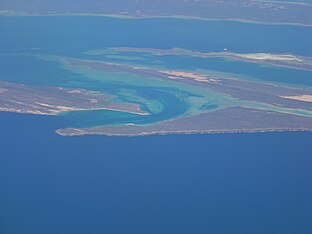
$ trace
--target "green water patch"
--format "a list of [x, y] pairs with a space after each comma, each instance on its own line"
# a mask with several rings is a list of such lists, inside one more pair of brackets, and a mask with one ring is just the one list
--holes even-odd
[[[224, 73], [233, 74], [243, 79], [247, 80], [280, 84], [284, 84], [292, 86], [301, 86], [312, 87], [312, 71], [300, 69], [296, 69], [268, 64], [242, 61], [236, 59], [224, 58], [220, 57], [216, 58], [205, 58], [195, 57], [191, 55], [157, 55], [147, 52], [130, 52], [106, 49], [101, 52], [103, 53], [107, 52], [109, 54], [102, 54], [99, 52], [89, 55], [91, 59], [93, 54], [93, 58], [102, 59], [100, 60], [122, 63], [137, 66], [144, 66], [158, 68], [164, 68], [174, 70], [178, 70], [191, 71], [196, 70], [220, 72]], [[130, 57], [137, 58], [143, 58], [140, 60], [135, 60], [125, 59]], [[118, 53], [113, 57], [109, 56], [111, 53]]]
[[[186, 116], [197, 115], [204, 112], [207, 112], [230, 107], [247, 107], [259, 109], [264, 109], [283, 113], [307, 116], [311, 116], [311, 112], [303, 110], [279, 107], [262, 103], [241, 101], [230, 96], [205, 88], [198, 87], [175, 81], [166, 81], [153, 78], [147, 78], [125, 73], [111, 73], [95, 70], [85, 66], [69, 66], [68, 69], [88, 77], [88, 79], [94, 80], [100, 82], [102, 87], [113, 87], [117, 90], [116, 94], [120, 100], [131, 102], [135, 102], [142, 105], [145, 110], [155, 114], [162, 113], [164, 109], [171, 106], [175, 109], [175, 105], [171, 105], [171, 101], [166, 102], [160, 101], [164, 93], [172, 95], [182, 102], [186, 104], [187, 108], [182, 112], [175, 116], [172, 115], [171, 118], [181, 116]], [[147, 124], [147, 122], [153, 123], [153, 119], [145, 118]], [[162, 96], [158, 94], [162, 92]]]
[[118, 96], [119, 97], [114, 99], [114, 100], [118, 99], [134, 103], [138, 103], [142, 105], [142, 106], [146, 108], [141, 108], [144, 110], [153, 114], [155, 114], [159, 113], [163, 110], [164, 106], [163, 103], [160, 102], [156, 99], [154, 99], [151, 97], [150, 96], [146, 98], [143, 96], [142, 95], [140, 96], [136, 90], [125, 89], [123, 88], [119, 90], [117, 94]]
[[60, 114], [64, 117], [70, 121], [71, 123], [69, 127], [81, 128], [85, 128], [108, 125], [112, 126], [116, 125], [131, 124], [142, 125], [151, 124], [174, 118], [184, 114], [188, 108], [188, 104], [183, 101], [173, 94], [168, 93], [162, 90], [156, 89], [150, 89], [145, 92], [146, 96], [147, 91], [149, 95], [154, 96], [157, 101], [162, 105], [161, 111], [157, 112], [150, 115], [140, 115], [123, 112], [115, 111], [104, 110], [86, 111], [79, 111], [67, 112]]
[[[199, 113], [222, 106], [225, 102], [229, 102], [230, 98], [216, 92], [211, 91], [175, 82], [145, 78], [123, 73], [112, 73], [100, 72], [86, 67], [78, 66], [70, 66], [62, 57], [44, 56], [37, 57], [33, 56], [21, 56], [21, 58], [29, 61], [33, 69], [25, 70], [24, 77], [12, 72], [17, 79], [15, 81], [33, 85], [54, 85], [69, 88], [82, 88], [101, 92], [116, 96], [109, 101], [128, 103], [135, 103], [141, 105], [142, 109], [152, 114], [148, 116], [139, 116], [120, 112], [100, 111], [86, 111], [67, 113], [68, 116], [77, 116], [91, 115], [101, 113], [100, 116], [104, 113], [115, 113], [111, 116], [120, 116], [124, 120], [128, 115], [132, 123], [135, 116], [135, 123], [144, 124], [157, 122], [173, 118], [184, 115], [191, 115]], [[121, 123], [118, 118], [115, 122], [110, 120], [114, 117], [109, 118], [103, 122], [102, 118], [94, 116], [94, 118], [88, 117], [89, 121], [92, 119], [98, 119], [92, 124], [88, 125], [99, 126], [98, 124], [110, 124]], [[44, 70], [49, 64], [51, 68], [49, 76], [44, 76], [41, 72], [41, 66]], [[201, 106], [208, 103], [213, 103], [213, 108], [201, 108]], [[22, 82], [32, 75], [33, 78], [30, 83]], [[77, 117], [79, 126], [81, 118]], [[127, 119], [126, 123], [130, 122]]]
[[[164, 107], [162, 111], [158, 113], [149, 115], [139, 115], [125, 112], [105, 110], [79, 111], [66, 112], [59, 114], [63, 117], [71, 123], [66, 127], [77, 128], [88, 128], [102, 126], [134, 125], [142, 125], [140, 126], [155, 124], [164, 121], [176, 118], [184, 115], [188, 108], [187, 104], [174, 96], [163, 93], [158, 91], [159, 95], [161, 95], [163, 99], [157, 99], [162, 103]], [[296, 109], [284, 108], [257, 102], [246, 102], [242, 103], [241, 107], [253, 108], [258, 109], [273, 111], [281, 113], [290, 114], [301, 116], [312, 117], [312, 112], [300, 109]], [[213, 111], [219, 108], [216, 104], [206, 104], [201, 106], [201, 109], [205, 111]]]
[[[227, 95], [205, 88], [198, 87], [175, 81], [162, 80], [154, 78], [149, 78], [141, 77], [136, 75], [124, 73], [113, 73], [96, 70], [86, 66], [71, 66], [64, 64], [68, 69], [75, 73], [81, 74], [89, 80], [99, 82], [97, 88], [108, 89], [106, 88], [112, 89], [112, 87], [118, 87], [128, 89], [136, 89], [144, 88], [142, 89], [154, 88], [165, 89], [169, 92], [173, 92], [187, 103], [190, 105], [189, 112], [198, 110], [201, 105], [207, 103], [213, 103], [213, 102], [219, 106], [223, 106], [225, 107], [235, 100], [235, 99]], [[124, 96], [125, 92], [120, 93], [120, 89], [115, 89], [115, 94], [119, 97], [118, 92]], [[135, 94], [128, 91], [127, 95], [129, 99]], [[148, 98], [150, 101], [157, 100], [157, 98], [149, 96]], [[139, 98], [136, 96], [136, 102]], [[86, 85], [88, 85], [88, 81], [86, 81]]]
[[[238, 75], [260, 81], [276, 82], [289, 84], [311, 86], [311, 73], [293, 69], [270, 67], [257, 64], [219, 59], [212, 59], [194, 58], [190, 56], [153, 56], [147, 53], [104, 53], [83, 54], [83, 52], [98, 48], [119, 47], [140, 47], [166, 49], [177, 47], [195, 51], [212, 52], [221, 51], [225, 48], [237, 53], [282, 53], [286, 52], [300, 55], [311, 56], [310, 41], [306, 36], [312, 32], [310, 28], [300, 27], [245, 24], [235, 22], [179, 20], [171, 19], [125, 20], [100, 17], [60, 17], [8, 17], [1, 19], [0, 69], [0, 79], [30, 85], [55, 86], [87, 89], [114, 95], [111, 101], [140, 104], [151, 115], [143, 116], [124, 112], [103, 110], [91, 111], [80, 111], [61, 113], [64, 117], [70, 119], [73, 127], [89, 127], [105, 125], [136, 124], [150, 124], [183, 116], [188, 116], [235, 106], [257, 108], [299, 115], [310, 116], [310, 113], [302, 110], [282, 108], [255, 102], [243, 102], [232, 97], [206, 88], [198, 87], [175, 81], [167, 81], [142, 77], [124, 73], [106, 73], [83, 66], [72, 66], [67, 63], [67, 58], [95, 58], [100, 60], [163, 68], [185, 71], [212, 71]], [[33, 51], [31, 56], [25, 56], [20, 53], [28, 53], [34, 49], [42, 54], [52, 54], [61, 56], [35, 56]], [[21, 54], [8, 56], [9, 52]], [[300, 46], [297, 45], [294, 41], [300, 41]]]
[[[68, 118], [72, 119], [75, 127], [101, 126], [106, 124], [110, 125], [131, 123], [136, 124], [150, 124], [182, 116], [192, 115], [213, 110], [220, 108], [224, 108], [233, 104], [234, 99], [228, 96], [210, 90], [173, 81], [167, 81], [151, 78], [146, 78], [124, 73], [111, 73], [95, 70], [85, 66], [73, 66], [65, 63], [64, 66], [73, 72], [83, 75], [87, 79], [83, 82], [79, 83], [70, 83], [70, 86], [83, 86], [92, 89], [96, 89], [102, 92], [111, 93], [117, 96], [110, 100], [121, 102], [136, 103], [141, 105], [143, 110], [149, 111], [152, 115], [144, 116], [140, 116], [131, 114], [104, 110], [96, 111], [69, 112], [64, 115]], [[96, 87], [90, 86], [89, 81], [96, 81]], [[86, 120], [80, 121], [86, 116]], [[112, 116], [106, 119], [107, 115]], [[88, 117], [92, 115], [97, 115], [93, 117]]]
[[[305, 116], [311, 116], [311, 113], [303, 110], [282, 108], [261, 103], [240, 101], [230, 96], [205, 88], [194, 86], [176, 81], [161, 80], [154, 78], [148, 78], [126, 73], [112, 73], [96, 70], [86, 66], [76, 66], [70, 65], [65, 57], [51, 56], [27, 56], [23, 55], [19, 56], [8, 56], [8, 61], [2, 61], [2, 64], [11, 64], [0, 71], [1, 77], [7, 77], [7, 81], [22, 83], [30, 85], [45, 85], [58, 86], [68, 88], [81, 88], [114, 95], [110, 101], [125, 103], [135, 103], [141, 105], [142, 110], [149, 112], [151, 115], [140, 115], [118, 111], [103, 110], [66, 112], [61, 114], [71, 123], [69, 127], [82, 128], [94, 127], [106, 125], [121, 125], [126, 124], [147, 125], [179, 117], [197, 115], [203, 113], [231, 107], [246, 107], [262, 109]], [[19, 61], [20, 65], [19, 69], [14, 70], [12, 64], [16, 64], [15, 61]], [[2, 59], [6, 57], [2, 55]]]
[[257, 102], [251, 101], [241, 101], [241, 106], [244, 107], [250, 108], [259, 109], [277, 112], [286, 114], [290, 114], [300, 116], [308, 117], [312, 117], [312, 111], [302, 109], [298, 108], [288, 108], [277, 106], [272, 105], [264, 103]]

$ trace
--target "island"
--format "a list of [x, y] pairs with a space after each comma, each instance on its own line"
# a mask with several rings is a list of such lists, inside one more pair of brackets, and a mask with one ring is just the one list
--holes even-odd
[[270, 24], [280, 24], [312, 26], [312, 6], [311, 1], [306, 0], [298, 1], [258, 0], [222, 0], [218, 1], [204, 0], [189, 0], [152, 1], [139, 0], [135, 1], [119, 0], [95, 0], [92, 5], [82, 0], [76, 0], [75, 7], [70, 3], [59, 0], [55, 0], [46, 5], [44, 1], [30, 0], [17, 0], [13, 1], [7, 0], [1, 1], [2, 15], [29, 15], [33, 16], [48, 15], [62, 15], [107, 16], [127, 18], [147, 18], [162, 17], [203, 20], [225, 20], [249, 22], [258, 22]]
[[[65, 120], [65, 125], [53, 130], [61, 136], [100, 135], [117, 136], [139, 136], [157, 134], [189, 134], [274, 131], [312, 131], [312, 62], [310, 44], [311, 28], [306, 26], [309, 20], [300, 21], [304, 15], [279, 22], [270, 21], [261, 16], [258, 20], [267, 24], [248, 22], [230, 21], [225, 17], [221, 20], [203, 20], [168, 18], [163, 18], [155, 11], [140, 19], [98, 16], [87, 8], [83, 9], [92, 15], [83, 15], [83, 12], [62, 12], [59, 8], [54, 12], [48, 12], [38, 8], [38, 16], [34, 10], [41, 5], [39, 1], [33, 9], [25, 9], [24, 15], [6, 14], [1, 16], [0, 71], [0, 111], [51, 116]], [[265, 1], [243, 1], [247, 10], [265, 6], [263, 12], [281, 12], [302, 7], [306, 10], [310, 9], [310, 3], [288, 3]], [[191, 11], [200, 17], [198, 5], [202, 4], [203, 8], [210, 6], [220, 7], [219, 2], [211, 1], [184, 1], [178, 5], [185, 7], [196, 6], [197, 10]], [[232, 1], [222, 1], [226, 7], [237, 5]], [[143, 9], [153, 9], [151, 0]], [[4, 3], [2, 8], [7, 6], [10, 11], [10, 3]], [[173, 12], [161, 11], [173, 17]], [[25, 35], [25, 30], [29, 30], [33, 33]], [[130, 1], [138, 5], [142, 1]], [[183, 11], [187, 17], [189, 11]], [[127, 15], [135, 16], [129, 11]], [[244, 35], [236, 34], [243, 31]], [[22, 4], [21, 9], [27, 6]]]

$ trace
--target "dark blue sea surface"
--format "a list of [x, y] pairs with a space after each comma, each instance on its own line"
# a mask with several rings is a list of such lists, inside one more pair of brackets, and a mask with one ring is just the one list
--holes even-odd
[[32, 52], [37, 53], [39, 48], [40, 53], [49, 53], [61, 55], [74, 56], [91, 49], [110, 47], [139, 47], [169, 49], [175, 47], [200, 51], [205, 52], [217, 52], [221, 51], [225, 48], [232, 52], [243, 53], [289, 53], [308, 56], [312, 56], [312, 49], [310, 45], [312, 38], [312, 29], [309, 27], [303, 27], [284, 25], [266, 25], [224, 21], [207, 21], [172, 19], [154, 19], [134, 20], [117, 19], [105, 17], [57, 16], [59, 17], [1, 17], [0, 26], [0, 32], [1, 36], [0, 49], [3, 52]]
[[106, 137], [102, 136], [60, 137], [52, 131], [67, 124], [61, 117], [49, 117], [8, 113], [0, 113], [0, 234], [47, 234], [90, 233], [94, 234], [113, 233], [154, 234], [225, 233], [294, 233], [307, 234], [312, 233], [312, 169], [312, 133], [296, 132], [245, 134], [194, 135], [180, 135], [137, 137]]

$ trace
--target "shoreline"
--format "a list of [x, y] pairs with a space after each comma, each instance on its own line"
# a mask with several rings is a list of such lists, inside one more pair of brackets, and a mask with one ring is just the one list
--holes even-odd
[[119, 14], [111, 14], [89, 13], [36, 13], [16, 12], [8, 11], [4, 10], [0, 12], [0, 17], [50, 17], [65, 16], [96, 17], [103, 17], [121, 19], [127, 20], [161, 19], [173, 19], [186, 20], [209, 21], [225, 21], [242, 23], [249, 24], [271, 25], [286, 26], [308, 27], [312, 27], [312, 23], [283, 22], [265, 21], [237, 18], [213, 18], [196, 16], [176, 15], [161, 16], [161, 15], [152, 16], [152, 15], [148, 16], [144, 15], [140, 16], [125, 15]]
[[110, 108], [102, 108], [84, 109], [79, 109], [64, 111], [57, 111], [48, 113], [48, 112], [33, 111], [29, 111], [19, 110], [12, 108], [1, 108], [0, 106], [0, 112], [4, 112], [22, 114], [26, 114], [44, 116], [61, 116], [69, 112], [82, 111], [87, 111], [106, 110], [119, 112], [123, 112], [133, 114], [146, 116], [147, 115], [151, 115], [147, 112], [133, 112], [121, 110]]
[[80, 134], [79, 133], [75, 134], [65, 134], [60, 131], [65, 130], [67, 129], [58, 129], [54, 131], [56, 134], [65, 137], [70, 137], [93, 136], [97, 136], [120, 137], [137, 137], [152, 136], [159, 135], [163, 136], [170, 135], [192, 135], [225, 134], [233, 134], [258, 133], [281, 132], [312, 132], [312, 129], [304, 128], [293, 128], [295, 129], [279, 128], [276, 129], [272, 128], [264, 129], [259, 128], [259, 129], [242, 130], [236, 129], [238, 130], [221, 130], [191, 131], [168, 131], [150, 132], [146, 132], [139, 134], [115, 134], [96, 132], [84, 132], [83, 130], [75, 129], [76, 131], [79, 130]]

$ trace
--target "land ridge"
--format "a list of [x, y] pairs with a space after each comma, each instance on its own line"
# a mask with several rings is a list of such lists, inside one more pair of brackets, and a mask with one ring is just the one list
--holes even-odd
[[238, 1], [226, 0], [215, 1], [203, 0], [199, 1], [195, 0], [186, 1], [182, 0], [154, 1], [139, 0], [135, 1], [123, 0], [109, 0], [103, 1], [95, 0], [92, 5], [86, 1], [80, 0], [76, 0], [74, 5], [68, 1], [55, 0], [47, 5], [44, 1], [40, 2], [35, 0], [18, 0], [14, 1], [4, 0], [1, 3], [0, 8], [3, 13], [9, 15], [13, 13], [23, 15], [45, 15], [68, 14], [101, 15], [125, 17], [147, 18], [152, 17], [176, 17], [200, 19], [215, 19], [236, 20], [268, 23], [301, 25], [312, 26], [312, 4], [304, 2], [292, 2], [248, 0], [236, 0]]

